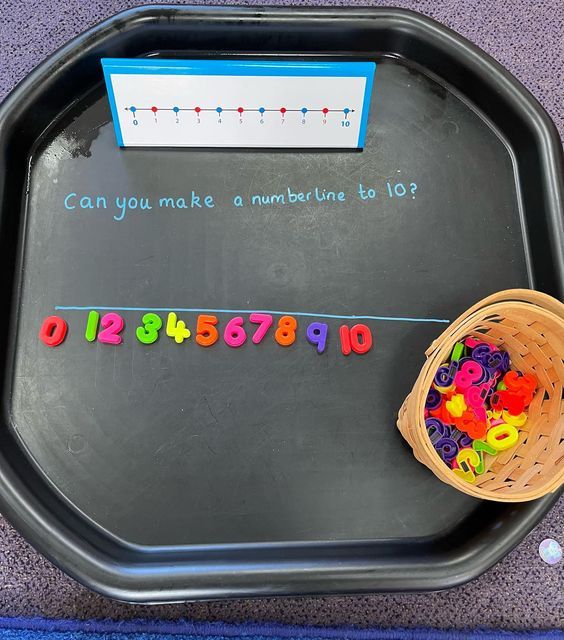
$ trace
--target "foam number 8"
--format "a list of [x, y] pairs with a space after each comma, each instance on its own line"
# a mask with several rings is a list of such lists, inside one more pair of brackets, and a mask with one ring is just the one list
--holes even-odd
[[144, 344], [152, 344], [158, 339], [158, 335], [163, 323], [161, 317], [154, 313], [146, 313], [142, 318], [143, 325], [136, 328], [136, 336], [139, 341]]
[[169, 337], [173, 338], [177, 344], [181, 344], [184, 340], [189, 338], [191, 334], [190, 330], [186, 328], [185, 322], [177, 319], [176, 313], [170, 312], [167, 319], [166, 333]]
[[224, 333], [224, 340], [229, 347], [236, 348], [242, 346], [247, 338], [243, 325], [243, 318], [239, 316], [230, 320], [226, 326]]
[[278, 323], [278, 327], [275, 333], [276, 342], [282, 346], [286, 347], [292, 345], [296, 339], [296, 331], [298, 324], [295, 318], [291, 316], [282, 316]]
[[43, 322], [39, 332], [39, 337], [46, 346], [53, 347], [60, 345], [65, 339], [68, 327], [67, 322], [58, 316], [48, 316]]

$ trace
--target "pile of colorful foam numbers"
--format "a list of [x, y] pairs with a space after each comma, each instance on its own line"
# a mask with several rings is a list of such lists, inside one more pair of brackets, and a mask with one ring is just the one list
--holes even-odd
[[519, 439], [519, 429], [525, 425], [528, 417], [528, 409], [537, 387], [537, 381], [534, 375], [511, 369], [509, 354], [496, 346], [473, 337], [469, 337], [454, 346], [450, 360], [439, 367], [426, 400], [425, 409], [426, 428], [432, 444], [446, 465], [450, 467], [457, 476], [470, 483], [476, 482], [476, 476], [485, 472], [484, 454], [496, 455], [515, 446]]

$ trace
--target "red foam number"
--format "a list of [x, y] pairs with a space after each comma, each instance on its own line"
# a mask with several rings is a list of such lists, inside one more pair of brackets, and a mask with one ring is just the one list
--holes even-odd
[[60, 345], [65, 339], [68, 327], [67, 322], [58, 316], [49, 316], [44, 320], [39, 332], [39, 337], [46, 346], [53, 347]]

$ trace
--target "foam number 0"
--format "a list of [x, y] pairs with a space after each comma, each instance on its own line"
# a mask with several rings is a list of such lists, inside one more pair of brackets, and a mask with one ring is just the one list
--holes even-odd
[[247, 338], [246, 333], [243, 327], [243, 317], [238, 316], [231, 319], [226, 326], [224, 333], [224, 340], [229, 347], [236, 348], [242, 346]]
[[343, 355], [348, 356], [351, 352], [351, 350], [360, 355], [367, 353], [371, 349], [373, 342], [371, 331], [365, 324], [357, 324], [350, 328], [346, 325], [342, 325], [339, 330], [341, 344], [341, 348]]
[[60, 345], [65, 339], [68, 327], [66, 321], [58, 316], [48, 316], [43, 322], [39, 332], [39, 338], [46, 346], [53, 347]]
[[197, 323], [196, 336], [195, 341], [201, 346], [208, 347], [214, 344], [218, 339], [219, 335], [216, 326], [218, 322], [218, 317], [211, 315], [199, 315]]
[[124, 320], [120, 315], [114, 312], [111, 312], [104, 315], [101, 319], [101, 325], [103, 329], [98, 335], [98, 340], [100, 343], [116, 345], [120, 344], [123, 340], [119, 334], [124, 328]]
[[143, 325], [136, 328], [136, 336], [139, 341], [144, 344], [152, 344], [157, 341], [159, 333], [163, 323], [161, 317], [154, 313], [146, 313], [142, 318]]
[[296, 337], [296, 331], [298, 324], [296, 320], [293, 316], [282, 316], [278, 323], [278, 327], [275, 333], [275, 338], [278, 344], [285, 347], [292, 345], [295, 341]]
[[191, 334], [190, 330], [186, 328], [185, 322], [177, 319], [176, 313], [170, 312], [167, 319], [166, 332], [167, 336], [173, 338], [177, 344], [182, 344], [184, 340], [189, 338]]
[[252, 342], [255, 344], [259, 344], [263, 339], [274, 321], [272, 315], [259, 313], [252, 313], [249, 317], [250, 322], [254, 324], [259, 324], [259, 326], [255, 332], [252, 337]]

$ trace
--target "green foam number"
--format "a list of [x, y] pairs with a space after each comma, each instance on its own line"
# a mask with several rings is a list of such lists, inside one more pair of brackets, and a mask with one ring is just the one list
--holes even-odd
[[159, 331], [162, 327], [163, 322], [159, 315], [152, 313], [146, 313], [142, 318], [143, 325], [136, 328], [136, 336], [139, 341], [144, 344], [153, 344], [158, 338]]

